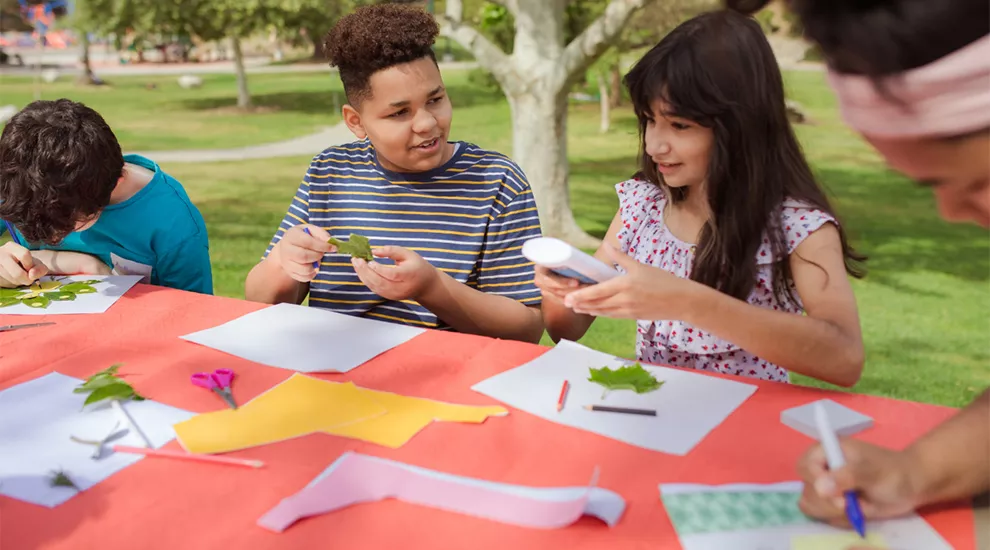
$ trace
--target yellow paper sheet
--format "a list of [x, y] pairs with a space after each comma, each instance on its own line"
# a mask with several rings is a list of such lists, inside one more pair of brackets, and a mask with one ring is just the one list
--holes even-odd
[[820, 534], [796, 536], [791, 539], [791, 550], [845, 550], [855, 548], [869, 548], [873, 550], [880, 550], [889, 549], [881, 534], [868, 532], [865, 540], [855, 533], [825, 534]]
[[369, 418], [345, 425], [340, 425], [322, 430], [329, 434], [363, 440], [392, 448], [400, 447], [433, 421], [476, 423], [484, 422], [489, 416], [501, 416], [509, 413], [505, 408], [496, 406], [484, 407], [461, 405], [365, 389], [360, 389], [364, 394], [372, 398], [388, 411], [385, 415]]
[[275, 442], [306, 435], [339, 425], [343, 425], [385, 414], [387, 409], [352, 383], [331, 383], [297, 373], [282, 383], [235, 410], [228, 409], [199, 415], [175, 425], [174, 429], [182, 446], [191, 453], [222, 453]]

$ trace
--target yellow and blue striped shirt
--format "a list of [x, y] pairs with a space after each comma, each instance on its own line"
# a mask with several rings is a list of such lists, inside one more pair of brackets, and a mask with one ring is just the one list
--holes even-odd
[[[414, 251], [454, 279], [484, 292], [505, 296], [527, 305], [540, 305], [542, 295], [534, 283], [534, 266], [520, 254], [524, 241], [540, 236], [540, 224], [533, 193], [521, 169], [506, 156], [466, 143], [455, 143], [457, 149], [453, 157], [441, 167], [421, 173], [396, 173], [382, 167], [369, 140], [329, 148], [315, 157], [265, 255], [291, 226], [307, 223], [324, 228], [333, 236], [345, 240], [353, 233], [367, 236], [373, 246], [398, 245]], [[416, 326], [449, 329], [434, 314], [413, 300], [388, 301], [374, 293], [359, 281], [347, 255], [329, 254], [323, 258], [317, 275], [310, 285], [309, 305], [337, 312]]]

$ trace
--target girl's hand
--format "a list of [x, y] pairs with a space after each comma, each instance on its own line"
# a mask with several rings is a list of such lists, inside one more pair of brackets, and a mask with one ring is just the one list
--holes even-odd
[[439, 282], [439, 273], [436, 268], [416, 253], [406, 248], [395, 246], [386, 246], [371, 250], [373, 255], [380, 258], [389, 258], [395, 261], [395, 266], [384, 265], [374, 261], [368, 262], [359, 258], [352, 258], [352, 263], [359, 278], [371, 291], [388, 300], [398, 301], [409, 299], [416, 299]]
[[601, 283], [571, 292], [564, 299], [564, 304], [576, 312], [594, 316], [647, 320], [682, 319], [686, 292], [693, 282], [678, 277], [664, 270], [643, 264], [616, 249], [608, 242], [602, 247], [612, 261], [624, 269], [625, 274]]
[[535, 269], [535, 284], [542, 292], [544, 298], [551, 296], [563, 301], [571, 293], [581, 288], [584, 288], [591, 285], [581, 283], [575, 279], [558, 275], [547, 268], [536, 264]]

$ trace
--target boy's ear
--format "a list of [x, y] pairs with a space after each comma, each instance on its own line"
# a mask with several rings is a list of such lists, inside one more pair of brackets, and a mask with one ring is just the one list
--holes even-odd
[[342, 108], [342, 117], [344, 122], [355, 136], [359, 139], [365, 139], [367, 134], [362, 123], [361, 116], [359, 112], [355, 108], [348, 104], [345, 104]]

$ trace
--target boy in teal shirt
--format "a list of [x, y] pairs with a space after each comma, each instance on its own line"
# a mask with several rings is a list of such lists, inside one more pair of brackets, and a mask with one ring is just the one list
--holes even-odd
[[208, 294], [213, 293], [206, 224], [180, 184], [151, 161], [138, 155], [122, 155], [115, 135], [99, 114], [84, 105], [66, 99], [33, 102], [11, 119], [0, 136], [0, 232], [9, 231], [12, 241], [0, 246], [0, 287], [23, 286], [47, 274], [123, 274], [143, 275], [142, 282]]

